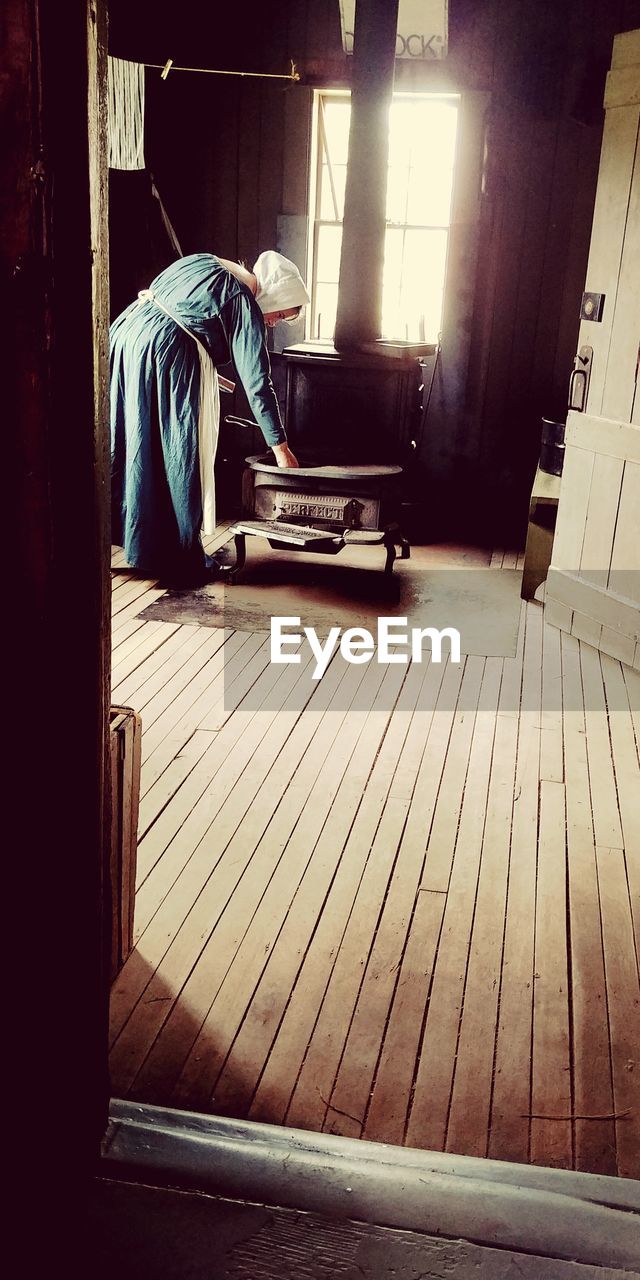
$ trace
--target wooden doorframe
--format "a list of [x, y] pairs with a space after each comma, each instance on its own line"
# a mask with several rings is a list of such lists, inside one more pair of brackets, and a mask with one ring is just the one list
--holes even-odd
[[11, 1032], [20, 1056], [15, 1086], [35, 1124], [64, 1123], [65, 1153], [78, 1173], [93, 1163], [107, 1119], [108, 976], [105, 961], [109, 840], [108, 715], [110, 696], [110, 639], [107, 170], [106, 129], [107, 75], [107, 0], [69, 0], [63, 11], [44, 0], [7, 0], [2, 13], [4, 56], [0, 88], [8, 120], [0, 176], [1, 271], [12, 322], [3, 387], [4, 412], [5, 502], [10, 510], [9, 563], [14, 581], [9, 596], [6, 743], [9, 747], [5, 830], [12, 828], [10, 869], [14, 882], [5, 901], [17, 925], [19, 966], [26, 983]]

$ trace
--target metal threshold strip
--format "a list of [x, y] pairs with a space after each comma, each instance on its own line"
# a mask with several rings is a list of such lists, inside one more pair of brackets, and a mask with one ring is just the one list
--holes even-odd
[[114, 1100], [99, 1172], [103, 1178], [185, 1189], [225, 1198], [323, 1215], [330, 1220], [359, 1222], [402, 1231], [598, 1267], [621, 1269], [613, 1274], [640, 1275], [640, 1182], [617, 1178], [431, 1152]]

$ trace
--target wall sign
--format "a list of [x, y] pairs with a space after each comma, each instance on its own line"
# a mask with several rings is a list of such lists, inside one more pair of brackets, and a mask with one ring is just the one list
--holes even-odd
[[[399, 0], [398, 23], [396, 42], [396, 57], [424, 61], [440, 60], [447, 55], [448, 15], [448, 0]], [[356, 0], [340, 0], [343, 49], [348, 55], [353, 53], [355, 10]]]

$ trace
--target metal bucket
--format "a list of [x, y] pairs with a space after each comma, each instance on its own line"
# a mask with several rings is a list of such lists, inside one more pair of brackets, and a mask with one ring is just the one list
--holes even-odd
[[542, 418], [542, 433], [540, 455], [540, 469], [547, 473], [558, 476], [562, 475], [565, 446], [564, 442], [565, 424]]

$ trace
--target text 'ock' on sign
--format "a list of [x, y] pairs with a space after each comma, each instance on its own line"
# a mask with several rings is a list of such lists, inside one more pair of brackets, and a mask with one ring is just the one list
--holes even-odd
[[[398, 25], [396, 40], [396, 57], [427, 61], [445, 58], [447, 51], [448, 17], [448, 0], [399, 0]], [[353, 50], [356, 0], [340, 0], [343, 49], [348, 54], [352, 54]]]

